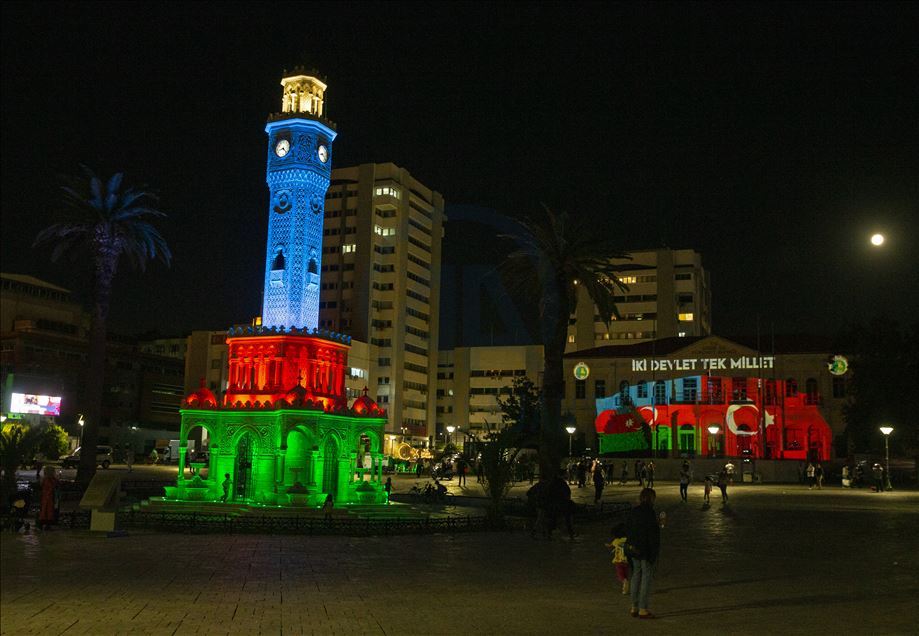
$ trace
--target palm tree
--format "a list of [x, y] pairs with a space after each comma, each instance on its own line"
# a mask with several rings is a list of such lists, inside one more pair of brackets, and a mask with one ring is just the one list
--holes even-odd
[[171, 260], [171, 253], [164, 238], [149, 220], [167, 216], [155, 207], [157, 196], [144, 188], [122, 187], [123, 173], [115, 174], [105, 183], [88, 168], [81, 166], [85, 178], [66, 178], [62, 187], [63, 197], [62, 218], [39, 233], [33, 246], [52, 246], [51, 259], [56, 261], [65, 254], [73, 259], [87, 255], [92, 263], [93, 293], [86, 382], [86, 416], [82, 439], [83, 451], [76, 479], [86, 485], [95, 473], [95, 453], [101, 416], [105, 368], [106, 326], [111, 300], [112, 284], [123, 256], [135, 269], [145, 270], [147, 260], [159, 260], [168, 266]]
[[563, 357], [566, 345], [569, 316], [575, 311], [579, 289], [583, 289], [608, 325], [612, 317], [619, 315], [614, 300], [615, 290], [628, 290], [618, 276], [611, 259], [629, 259], [629, 255], [617, 248], [612, 239], [600, 233], [582, 217], [578, 219], [563, 212], [556, 212], [544, 205], [542, 214], [519, 221], [519, 231], [505, 236], [515, 242], [517, 247], [505, 260], [504, 269], [509, 275], [509, 283], [519, 291], [539, 299], [540, 339], [544, 349], [544, 368], [540, 454], [541, 470], [558, 470], [564, 440], [561, 425], [561, 407], [564, 390]]

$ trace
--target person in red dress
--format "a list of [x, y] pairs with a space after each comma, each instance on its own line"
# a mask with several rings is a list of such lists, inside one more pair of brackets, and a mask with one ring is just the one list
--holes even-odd
[[56, 477], [54, 468], [47, 465], [44, 469], [44, 474], [41, 485], [41, 501], [39, 517], [39, 529], [45, 529], [52, 525], [57, 523], [56, 492], [59, 485], [59, 481]]

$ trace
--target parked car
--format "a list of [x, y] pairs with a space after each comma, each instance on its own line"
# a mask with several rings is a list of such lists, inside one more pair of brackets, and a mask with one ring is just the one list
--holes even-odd
[[[96, 464], [101, 466], [104, 469], [108, 469], [113, 461], [113, 450], [111, 446], [106, 446], [100, 445], [96, 447]], [[61, 461], [63, 468], [75, 468], [80, 464], [81, 451], [81, 447], [77, 447], [71, 454], [64, 457]]]

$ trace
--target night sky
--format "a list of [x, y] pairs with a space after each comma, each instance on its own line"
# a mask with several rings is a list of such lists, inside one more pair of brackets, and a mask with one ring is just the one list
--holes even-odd
[[[110, 326], [127, 333], [223, 328], [259, 313], [267, 225], [264, 122], [268, 113], [279, 111], [281, 71], [299, 64], [317, 68], [328, 78], [327, 113], [338, 125], [334, 165], [394, 161], [453, 203], [510, 211], [534, 209], [540, 201], [593, 219], [598, 231], [618, 235], [623, 250], [663, 246], [699, 249], [713, 282], [714, 330], [721, 334], [753, 333], [757, 319], [781, 332], [831, 333], [880, 312], [913, 323], [919, 307], [919, 3], [862, 4], [499, 4], [495, 6], [439, 4], [134, 4], [2, 3], [2, 271], [34, 275], [84, 293], [87, 279], [80, 265], [54, 264], [30, 245], [59, 202], [55, 174], [76, 172], [81, 161], [103, 171], [124, 170], [131, 183], [146, 183], [159, 192], [169, 219], [160, 225], [175, 254], [172, 270], [156, 266], [140, 277], [124, 270], [116, 286]], [[872, 232], [883, 231], [889, 240], [881, 251], [869, 246]]]

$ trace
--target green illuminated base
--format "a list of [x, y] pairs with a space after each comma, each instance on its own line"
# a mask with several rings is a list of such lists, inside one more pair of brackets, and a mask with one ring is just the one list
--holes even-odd
[[[165, 500], [175, 502], [205, 502], [209, 505], [260, 505], [290, 508], [315, 508], [322, 505], [330, 494], [336, 504], [386, 504], [382, 472], [382, 443], [385, 418], [332, 414], [315, 410], [291, 408], [260, 411], [253, 409], [181, 409], [179, 476], [175, 487], [166, 487]], [[183, 478], [188, 434], [196, 427], [205, 428], [208, 454], [207, 478]]]

